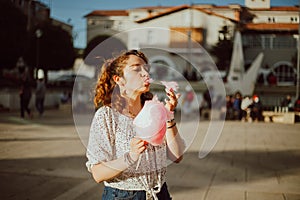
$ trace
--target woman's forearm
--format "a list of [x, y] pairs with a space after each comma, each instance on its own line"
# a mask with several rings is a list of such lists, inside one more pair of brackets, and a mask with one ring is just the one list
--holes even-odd
[[185, 145], [183, 140], [178, 132], [175, 121], [171, 121], [173, 122], [168, 122], [167, 125], [166, 138], [168, 150], [168, 158], [177, 163], [180, 162], [183, 156]]
[[92, 166], [91, 170], [94, 180], [98, 183], [109, 180], [115, 177], [116, 177], [129, 167], [130, 163], [128, 163], [128, 162], [124, 156], [121, 157], [114, 160], [97, 164]]

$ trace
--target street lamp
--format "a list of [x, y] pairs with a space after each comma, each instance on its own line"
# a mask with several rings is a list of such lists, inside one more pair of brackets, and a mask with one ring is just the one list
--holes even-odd
[[40, 51], [39, 47], [40, 49], [40, 45], [39, 42], [41, 41], [39, 41], [42, 36], [43, 32], [39, 29], [38, 28], [35, 32], [36, 38], [37, 38], [36, 47], [36, 68], [38, 72], [39, 66], [39, 56], [40, 52], [38, 51]]
[[[296, 85], [296, 96], [297, 100], [299, 98], [299, 94], [300, 80], [300, 73], [299, 75], [300, 71], [300, 23], [298, 26], [298, 34], [297, 49], [297, 78], [296, 82], [297, 80]], [[299, 10], [299, 18], [297, 19], [300, 19], [300, 7]], [[299, 4], [300, 2], [300, 0], [299, 0]]]

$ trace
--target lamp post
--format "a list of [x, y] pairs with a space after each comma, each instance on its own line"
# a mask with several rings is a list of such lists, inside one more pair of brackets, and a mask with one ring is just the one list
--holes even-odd
[[36, 45], [36, 69], [38, 72], [39, 66], [39, 60], [40, 54], [39, 56], [40, 52], [40, 39], [42, 36], [43, 32], [39, 29], [38, 28], [35, 32], [36, 38], [37, 38]]
[[[300, 76], [299, 78], [300, 74], [299, 76], [300, 70], [300, 23], [298, 26], [298, 34], [297, 49], [297, 73], [296, 88], [296, 97], [298, 100], [299, 96], [299, 92]], [[300, 7], [299, 9], [299, 19], [300, 17]], [[299, 4], [300, 2], [300, 0], [299, 0]]]

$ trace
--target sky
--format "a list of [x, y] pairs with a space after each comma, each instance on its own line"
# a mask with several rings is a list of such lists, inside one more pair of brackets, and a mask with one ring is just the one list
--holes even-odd
[[[125, 9], [123, 10], [134, 8], [146, 6], [175, 6], [185, 4], [211, 4], [220, 5], [237, 4], [244, 5], [244, 0], [85, 0], [39, 0], [49, 6], [51, 11], [50, 13], [51, 17], [58, 20], [69, 24], [73, 26], [74, 46], [78, 48], [86, 48], [86, 19], [83, 17], [94, 10], [106, 10]], [[299, 0], [271, 0], [271, 6], [290, 6], [299, 5]]]

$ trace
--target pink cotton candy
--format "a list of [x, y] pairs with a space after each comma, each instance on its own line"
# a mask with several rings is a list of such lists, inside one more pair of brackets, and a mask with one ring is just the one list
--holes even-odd
[[137, 137], [155, 146], [162, 144], [163, 142], [166, 130], [166, 122], [168, 114], [169, 111], [167, 110], [162, 102], [158, 101], [157, 97], [155, 96], [152, 100], [146, 101], [142, 109], [139, 113], [135, 118], [133, 122], [136, 131]]
[[178, 83], [173, 81], [169, 82], [165, 81], [161, 81], [161, 82], [166, 88], [167, 89], [173, 89], [173, 91], [177, 92], [179, 88]]

